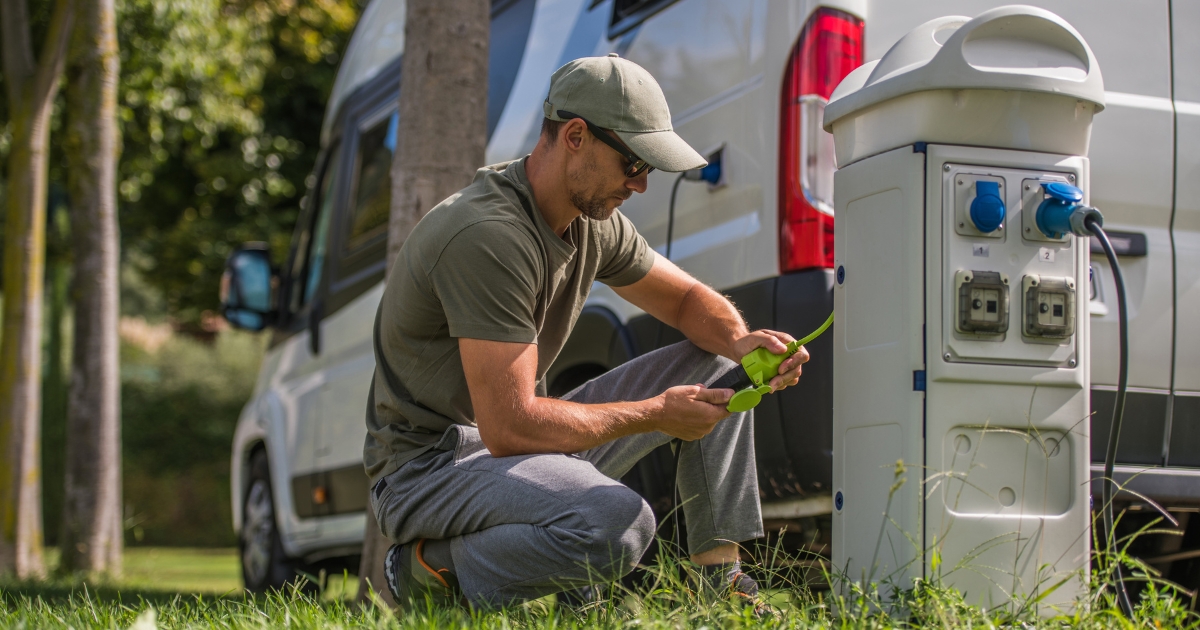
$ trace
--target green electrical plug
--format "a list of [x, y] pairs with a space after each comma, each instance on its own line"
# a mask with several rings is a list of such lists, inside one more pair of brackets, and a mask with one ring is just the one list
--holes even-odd
[[761, 401], [763, 395], [771, 392], [770, 380], [778, 375], [780, 365], [805, 345], [817, 338], [830, 327], [835, 317], [832, 312], [825, 322], [815, 331], [803, 338], [787, 344], [787, 350], [782, 354], [774, 354], [765, 348], [758, 348], [743, 357], [740, 365], [733, 368], [710, 386], [712, 388], [725, 388], [734, 389], [735, 393], [727, 405], [727, 410], [731, 412], [743, 412], [755, 408]]

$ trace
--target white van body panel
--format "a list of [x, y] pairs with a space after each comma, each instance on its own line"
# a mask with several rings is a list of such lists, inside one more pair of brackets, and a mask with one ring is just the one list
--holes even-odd
[[345, 54], [331, 93], [322, 127], [321, 142], [323, 147], [328, 145], [332, 126], [342, 103], [356, 88], [372, 79], [385, 67], [403, 52], [404, 46], [406, 10], [406, 0], [381, 0], [369, 4], [360, 17], [358, 25]]
[[[550, 75], [569, 59], [597, 54], [602, 41], [605, 23], [594, 18], [601, 12], [586, 10], [591, 0], [537, 0], [529, 36], [517, 76], [496, 129], [486, 148], [486, 163], [493, 164], [518, 158], [531, 151], [539, 134], [542, 117], [542, 104], [549, 91]], [[563, 61], [562, 56], [569, 43], [574, 43], [578, 53]]]
[[[305, 422], [315, 422], [316, 410], [301, 414], [296, 412], [299, 407], [295, 399], [288, 400], [285, 396], [273, 395], [268, 402], [270, 409], [266, 416], [268, 420], [268, 429], [265, 442], [271, 474], [276, 521], [281, 532], [289, 532], [281, 539], [285, 550], [291, 556], [301, 555], [305, 544], [319, 544], [321, 523], [313, 519], [301, 519], [295, 511], [295, 500], [288, 481], [301, 470], [289, 464], [289, 458], [299, 451], [304, 452], [313, 447], [312, 441], [301, 441], [297, 450], [297, 441], [291, 436], [302, 431], [298, 426]], [[311, 398], [306, 398], [306, 402], [311, 402]], [[312, 432], [305, 431], [310, 437]]]
[[1177, 24], [1173, 60], [1176, 78], [1174, 94], [1177, 117], [1177, 146], [1175, 216], [1177, 322], [1175, 372], [1176, 394], [1189, 396], [1192, 409], [1200, 409], [1196, 399], [1200, 394], [1200, 357], [1196, 357], [1196, 349], [1200, 349], [1200, 176], [1200, 62], [1200, 39], [1190, 36], [1187, 26], [1200, 24], [1200, 3], [1177, 2], [1173, 4], [1174, 18]]
[[247, 474], [250, 454], [257, 446], [265, 446], [270, 469], [277, 524], [281, 532], [287, 532], [282, 541], [288, 555], [300, 555], [305, 542], [319, 544], [321, 523], [312, 519], [302, 519], [297, 516], [289, 481], [295, 474], [315, 469], [316, 432], [320, 426], [316, 395], [325, 377], [312, 360], [307, 345], [307, 339], [295, 336], [269, 352], [261, 369], [269, 377], [260, 385], [242, 413], [235, 431], [231, 483], [235, 490], [232, 494], [234, 530], [240, 530], [245, 492], [249, 485]]
[[[384, 285], [380, 283], [331, 316], [322, 320], [323, 353], [328, 353], [331, 365], [327, 382], [320, 395], [323, 408], [335, 411], [336, 418], [327, 414], [328, 421], [322, 423], [315, 460], [318, 469], [325, 470], [361, 463], [365, 436], [364, 416], [368, 393], [373, 377], [375, 365], [372, 332]], [[352, 415], [356, 423], [342, 420], [342, 414]]]
[[[791, 3], [745, 2], [730, 3], [719, 0], [695, 0], [673, 4], [643, 24], [623, 55], [646, 68], [659, 82], [671, 106], [675, 131], [705, 156], [724, 145], [723, 176], [726, 185], [710, 190], [707, 185], [684, 182], [678, 188], [671, 258], [711, 287], [730, 287], [777, 273], [774, 231], [762, 227], [774, 225], [774, 195], [765, 191], [770, 179], [767, 135], [759, 132], [759, 121], [768, 119], [766, 79], [766, 27], [770, 4], [779, 10]], [[628, 200], [621, 208], [657, 252], [665, 253], [669, 200], [676, 173], [655, 172], [650, 175], [647, 191]]]

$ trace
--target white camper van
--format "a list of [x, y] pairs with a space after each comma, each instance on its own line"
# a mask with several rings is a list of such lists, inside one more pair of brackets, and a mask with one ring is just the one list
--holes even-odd
[[[988, 0], [492, 0], [487, 161], [496, 162], [526, 155], [536, 143], [551, 72], [572, 58], [616, 52], [650, 70], [664, 89], [679, 134], [721, 167], [716, 183], [681, 182], [674, 206], [669, 202], [676, 174], [653, 172], [648, 189], [621, 208], [653, 246], [703, 281], [731, 296], [751, 325], [804, 334], [816, 328], [833, 309], [833, 138], [820, 129], [825, 101], [843, 76], [865, 61], [877, 58], [914, 26], [945, 14], [975, 15], [1002, 2]], [[370, 333], [382, 288], [405, 13], [403, 0], [376, 0], [367, 7], [346, 54], [324, 118], [321, 156], [283, 269], [272, 269], [262, 245], [247, 244], [229, 259], [227, 316], [234, 325], [271, 334], [270, 349], [238, 425], [232, 451], [233, 526], [240, 536], [245, 583], [252, 591], [280, 585], [303, 567], [342, 562], [352, 571], [361, 548], [367, 492], [362, 463], [365, 401], [374, 366]], [[1200, 105], [1200, 41], [1188, 36], [1200, 22], [1200, 5], [1187, 2], [1133, 3], [1122, 0], [1039, 0], [1076, 27], [1090, 44], [1103, 72], [1107, 107], [1095, 120], [1090, 156], [1092, 202], [1103, 211], [1131, 290], [1130, 392], [1117, 469], [1120, 480], [1180, 513], [1191, 537], [1200, 536], [1200, 518], [1185, 522], [1200, 502]], [[831, 334], [809, 346], [812, 357], [799, 386], [766, 398], [756, 412], [756, 444], [765, 520], [791, 523], [810, 540], [823, 540], [822, 519], [831, 510], [832, 404]], [[598, 284], [571, 338], [547, 376], [548, 391], [556, 395], [638, 355], [681, 338]], [[1115, 395], [1117, 323], [1111, 275], [1103, 254], [1093, 249], [1090, 300], [1093, 353], [1092, 458], [1102, 459]], [[655, 453], [624, 480], [643, 493], [660, 514], [671, 508], [671, 467]], [[1184, 580], [1193, 567], [1178, 563], [1172, 575]]]

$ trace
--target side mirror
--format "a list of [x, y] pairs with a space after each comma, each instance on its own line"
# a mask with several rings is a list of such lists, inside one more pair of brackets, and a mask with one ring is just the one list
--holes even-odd
[[272, 289], [276, 282], [275, 274], [271, 268], [267, 245], [260, 242], [244, 243], [232, 252], [227, 260], [220, 287], [221, 313], [233, 327], [253, 331], [260, 331], [274, 323], [276, 312], [272, 302]]

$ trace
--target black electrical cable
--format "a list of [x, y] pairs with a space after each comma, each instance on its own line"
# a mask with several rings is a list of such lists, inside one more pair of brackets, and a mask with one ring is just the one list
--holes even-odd
[[676, 197], [680, 183], [687, 177], [687, 171], [680, 173], [673, 185], [670, 197], [668, 212], [668, 221], [665, 248], [665, 256], [669, 261], [671, 257]]
[[[665, 249], [664, 256], [669, 261], [671, 257], [676, 197], [680, 183], [686, 178], [687, 172], [680, 172], [672, 187], [668, 209], [668, 218]], [[652, 349], [658, 349], [661, 342], [663, 328], [663, 324], [660, 320], [657, 324], [655, 339]]]
[[[1128, 321], [1124, 280], [1116, 254], [1105, 232], [1096, 218], [1088, 216], [1083, 224], [1101, 243], [1112, 270], [1117, 292], [1119, 331], [1119, 367], [1117, 391], [1105, 457], [1102, 491], [1104, 534], [1106, 549], [1111, 551], [1115, 546], [1113, 491], [1113, 478], [1117, 449], [1126, 400], [1128, 373]], [[1113, 561], [1118, 602], [1126, 616], [1132, 618], [1133, 607], [1124, 579], [1120, 562]]]

